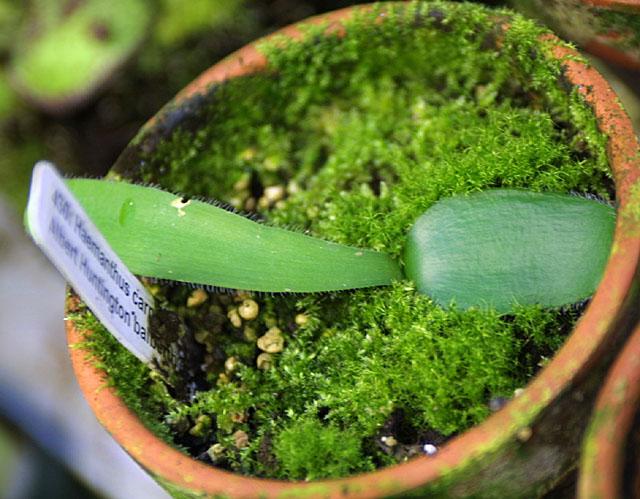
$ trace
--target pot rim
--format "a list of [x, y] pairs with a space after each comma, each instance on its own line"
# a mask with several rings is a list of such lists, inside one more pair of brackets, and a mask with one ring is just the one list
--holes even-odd
[[[609, 136], [608, 155], [614, 175], [619, 206], [612, 252], [600, 284], [584, 314], [565, 343], [545, 368], [529, 383], [521, 394], [483, 422], [448, 441], [435, 456], [421, 456], [404, 463], [347, 478], [309, 482], [291, 482], [242, 476], [199, 462], [166, 444], [149, 431], [106, 383], [104, 372], [98, 369], [78, 344], [82, 342], [85, 332], [78, 330], [72, 320], [66, 322], [70, 355], [80, 388], [100, 422], [130, 455], [160, 481], [177, 489], [196, 490], [206, 494], [238, 497], [303, 495], [307, 496], [342, 497], [348, 493], [364, 498], [407, 492], [434, 481], [495, 451], [509, 441], [518, 440], [519, 431], [527, 427], [541, 411], [571, 386], [592, 365], [602, 357], [602, 344], [608, 337], [616, 318], [624, 309], [625, 298], [631, 293], [640, 258], [640, 149], [630, 121], [604, 78], [593, 68], [580, 62], [577, 51], [563, 45], [555, 35], [545, 35], [543, 40], [553, 42], [552, 57], [562, 60], [565, 75], [594, 109], [601, 130]], [[186, 87], [142, 128], [136, 139], [156, 133], [164, 114], [217, 83], [266, 69], [267, 59], [254, 48], [263, 38], [251, 43], [211, 67]], [[301, 36], [299, 25], [328, 23], [327, 32], [342, 32], [340, 21], [349, 18], [356, 10], [369, 9], [370, 5], [352, 7], [313, 17], [277, 31], [274, 35], [297, 39]], [[72, 300], [67, 300], [67, 310], [73, 307]]]
[[[640, 70], [640, 54], [638, 50], [618, 46], [622, 35], [623, 39], [625, 34], [611, 29], [608, 33], [593, 34], [584, 38], [576, 36], [577, 34], [574, 30], [569, 30], [565, 35], [583, 47], [585, 51], [605, 61], [630, 70]], [[566, 8], [577, 10], [581, 8], [586, 9], [599, 9], [636, 16], [640, 16], [640, 0], [572, 0], [574, 5]], [[563, 16], [553, 16], [559, 31], [562, 24]], [[591, 12], [589, 16], [594, 17], [599, 15], [595, 12]], [[560, 3], [555, 0], [553, 3]]]
[[589, 40], [583, 46], [584, 50], [597, 57], [605, 61], [630, 70], [640, 70], [640, 59], [634, 55], [624, 51], [622, 51], [611, 44], [612, 39], [604, 36], [599, 36]]
[[[599, 392], [584, 441], [580, 463], [580, 470], [578, 484], [578, 496], [582, 498], [600, 497], [617, 498], [625, 497], [624, 485], [625, 451], [634, 422], [640, 408], [640, 324], [634, 331], [608, 373], [605, 382]], [[636, 477], [632, 486], [638, 487], [640, 483]]]
[[612, 9], [617, 10], [627, 10], [625, 11], [633, 10], [640, 11], [640, 0], [583, 0], [583, 2], [589, 6], [594, 7], [599, 7]]

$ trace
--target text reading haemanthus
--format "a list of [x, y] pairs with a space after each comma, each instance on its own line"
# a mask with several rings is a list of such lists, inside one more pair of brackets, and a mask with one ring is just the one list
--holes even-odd
[[[114, 320], [118, 320], [122, 324], [127, 327], [153, 348], [155, 347], [145, 326], [138, 318], [138, 313], [149, 315], [152, 307], [126, 278], [116, 262], [107, 257], [98, 241], [93, 238], [87, 228], [84, 218], [75, 213], [70, 203], [62, 192], [54, 190], [52, 199], [56, 212], [51, 218], [48, 229], [56, 242], [74, 264], [82, 273], [86, 279], [98, 294], [108, 305], [108, 310]], [[122, 301], [114, 294], [110, 290], [105, 280], [105, 275], [119, 288], [126, 299]], [[82, 247], [78, 247], [69, 236], [67, 231], [72, 231], [82, 243]], [[96, 264], [102, 268], [97, 270]]]

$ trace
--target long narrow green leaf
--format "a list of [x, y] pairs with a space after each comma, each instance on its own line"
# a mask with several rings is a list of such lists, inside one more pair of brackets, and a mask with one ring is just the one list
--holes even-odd
[[575, 303], [590, 296], [599, 284], [610, 250], [615, 222], [615, 212], [613, 208], [598, 202], [574, 196], [513, 190], [492, 190], [471, 195], [443, 199], [428, 210], [417, 220], [408, 237], [405, 254], [406, 275], [415, 281], [418, 290], [430, 296], [443, 306], [448, 306], [453, 300], [459, 308], [490, 307], [506, 313], [516, 304], [538, 304], [552, 307]]
[[399, 267], [387, 254], [332, 243], [298, 233], [261, 224], [209, 204], [194, 200], [183, 202], [180, 197], [158, 189], [126, 183], [84, 179], [69, 180], [68, 184], [90, 217], [131, 271], [144, 276], [238, 289], [271, 292], [308, 292], [341, 290], [389, 284], [403, 276]]

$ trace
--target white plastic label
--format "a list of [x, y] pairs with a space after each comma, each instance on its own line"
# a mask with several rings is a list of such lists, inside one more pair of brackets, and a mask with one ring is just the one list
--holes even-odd
[[96, 316], [115, 337], [130, 351], [143, 362], [148, 363], [156, 356], [149, 333], [148, 320], [154, 305], [152, 297], [137, 278], [130, 272], [86, 214], [55, 168], [51, 163], [41, 161], [35, 164], [27, 209], [27, 225], [32, 238], [58, 269]]

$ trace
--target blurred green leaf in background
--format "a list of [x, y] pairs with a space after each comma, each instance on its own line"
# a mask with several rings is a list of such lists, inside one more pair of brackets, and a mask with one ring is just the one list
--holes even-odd
[[35, 0], [31, 2], [27, 20], [21, 28], [17, 42], [13, 49], [10, 71], [17, 90], [29, 101], [46, 110], [59, 111], [90, 98], [142, 43], [150, 26], [151, 18], [150, 4], [144, 0], [79, 0], [60, 2], [48, 0]]
[[242, 4], [242, 0], [189, 0], [188, 5], [182, 0], [160, 0], [161, 7], [154, 31], [154, 38], [159, 44], [164, 46], [176, 44], [193, 35], [221, 25], [227, 24], [233, 21], [234, 17], [238, 15]]
[[20, 212], [24, 209], [31, 170], [36, 160], [46, 158], [55, 161], [66, 173], [103, 175], [139, 127], [188, 82], [213, 63], [264, 31], [257, 21], [256, 8], [244, 8], [243, 0], [196, 0], [188, 2], [172, 0], [0, 0], [0, 193]]

